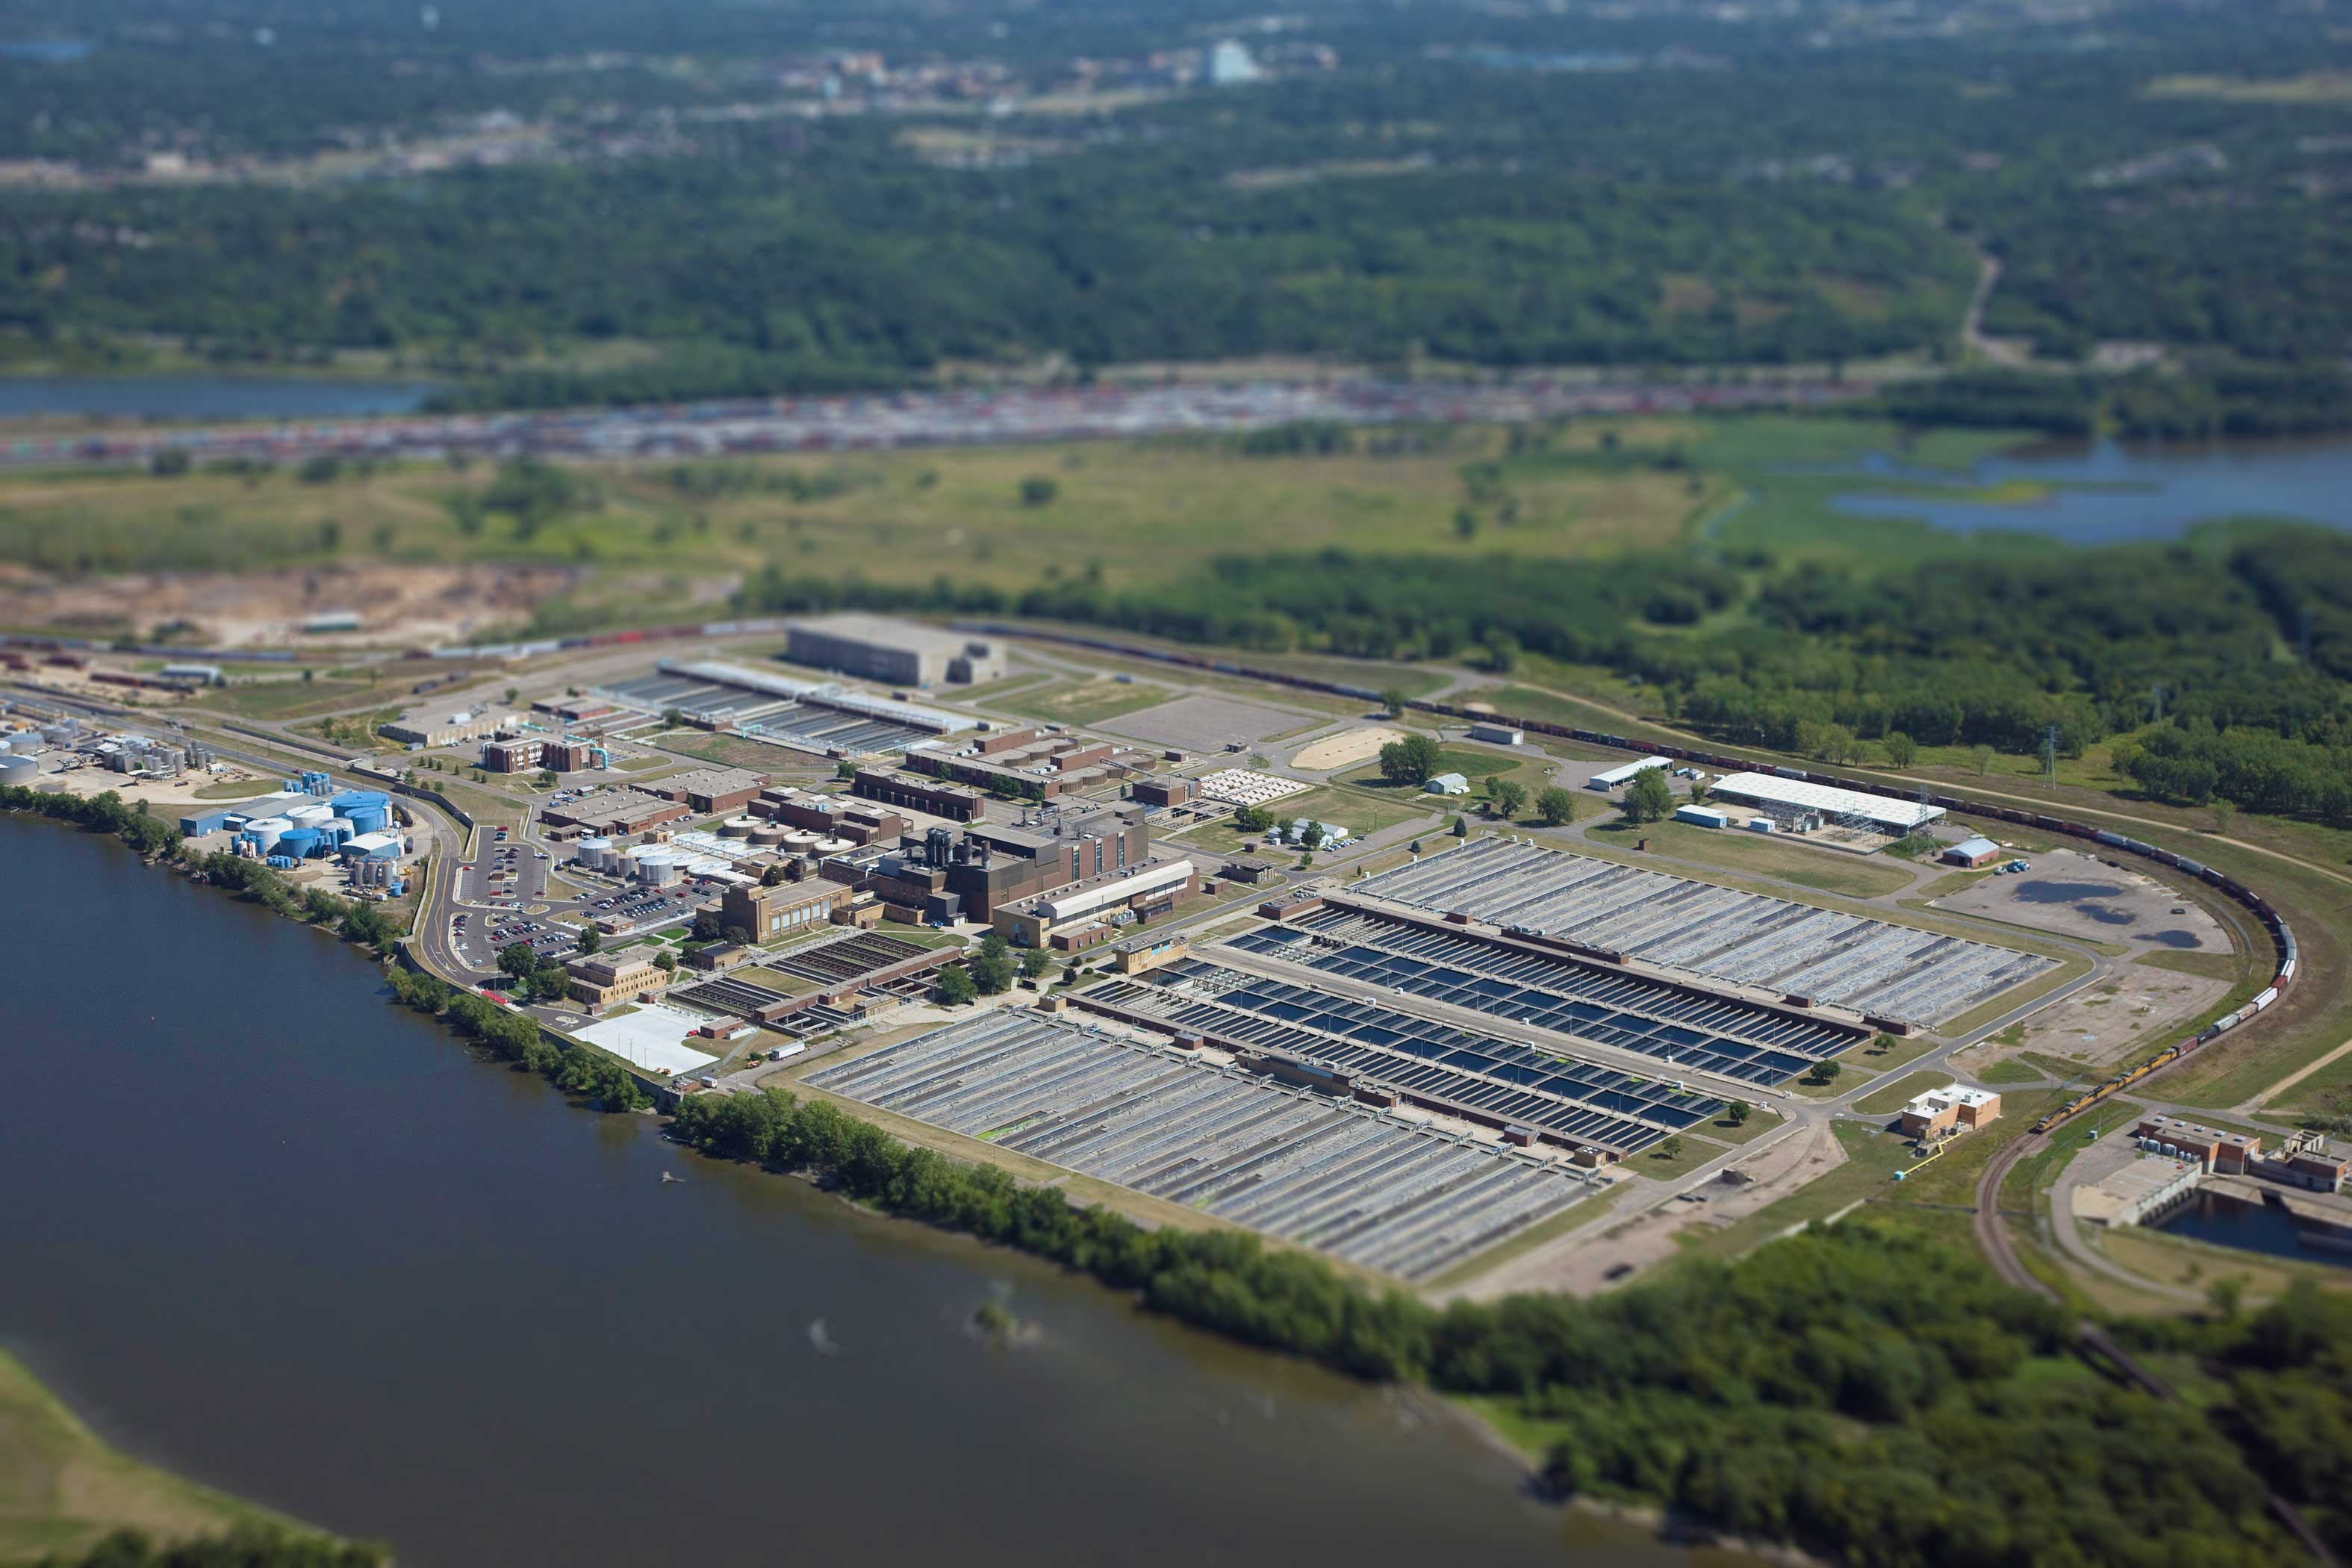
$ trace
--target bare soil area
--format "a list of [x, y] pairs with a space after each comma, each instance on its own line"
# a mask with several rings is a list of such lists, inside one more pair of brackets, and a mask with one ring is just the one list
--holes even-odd
[[[60, 578], [19, 567], [0, 567], [0, 625], [43, 627], [68, 634], [155, 636], [167, 628], [204, 645], [231, 647], [316, 647], [327, 652], [340, 646], [395, 641], [426, 646], [471, 640], [484, 633], [526, 624], [540, 605], [573, 588], [579, 574], [559, 567], [370, 564], [363, 569], [334, 567], [239, 574], [162, 574], [81, 579]], [[358, 616], [359, 633], [309, 637], [299, 629], [305, 618], [340, 611]]]

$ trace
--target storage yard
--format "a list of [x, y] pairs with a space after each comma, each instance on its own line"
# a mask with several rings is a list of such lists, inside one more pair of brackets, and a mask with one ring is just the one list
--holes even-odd
[[1168, 1047], [1143, 1045], [1053, 1015], [1008, 1010], [944, 1029], [811, 1077], [814, 1086], [1179, 1204], [1408, 1279], [1426, 1279], [1590, 1195], [1593, 1188], [1573, 1170], [1534, 1161], [1514, 1150], [1436, 1131], [1368, 1106], [1287, 1087]]
[[2039, 956], [1494, 837], [1359, 882], [1355, 890], [1433, 912], [1461, 912], [1477, 920], [1584, 943], [1723, 980], [1841, 1005], [1881, 1016], [1930, 1024], [1948, 1019], [2046, 973], [2055, 964]]

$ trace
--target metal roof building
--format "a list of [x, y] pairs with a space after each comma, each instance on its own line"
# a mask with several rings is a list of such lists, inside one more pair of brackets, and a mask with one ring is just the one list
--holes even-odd
[[1788, 813], [1812, 813], [1831, 821], [1854, 818], [1891, 833], [1906, 833], [1945, 816], [1945, 809], [1920, 802], [1881, 796], [1750, 771], [1718, 779], [1710, 791], [1717, 798]]
[[1651, 756], [1595, 773], [1588, 782], [1586, 787], [1604, 792], [1630, 780], [1644, 771], [1669, 766], [1667, 760], [1662, 757]]

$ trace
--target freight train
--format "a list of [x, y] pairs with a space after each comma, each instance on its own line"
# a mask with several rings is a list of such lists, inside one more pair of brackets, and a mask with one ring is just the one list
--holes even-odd
[[[2009, 805], [1918, 791], [1681, 747], [1429, 700], [1408, 700], [1411, 710], [1463, 721], [1497, 723], [1531, 732], [1710, 767], [1727, 773], [1768, 767], [1779, 776], [1885, 797], [1924, 801], [1951, 813], [2014, 824], [2090, 841], [2156, 862], [2205, 881], [2255, 915], [2273, 945], [2275, 960], [2272, 983], [2244, 1006], [2061, 1106], [2036, 1123], [2033, 1131], [2045, 1132], [2071, 1120], [2126, 1087], [2189, 1055], [2272, 1006], [2295, 977], [2299, 953], [2293, 931], [2263, 898], [2234, 879], [2170, 850], [2091, 826]], [[1367, 701], [1381, 700], [1379, 691], [1284, 671], [1256, 668], [1227, 659], [1032, 627], [993, 624], [973, 627], [994, 635], [1057, 642], [1120, 657], [1188, 668]]]

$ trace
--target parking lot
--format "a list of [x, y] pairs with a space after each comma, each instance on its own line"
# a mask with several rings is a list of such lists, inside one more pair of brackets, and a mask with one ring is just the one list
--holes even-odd
[[1956, 1016], [2054, 968], [2053, 961], [2010, 950], [1492, 837], [1354, 884], [1354, 890], [1433, 912], [1460, 911], [1478, 920], [1578, 942], [1738, 984], [1774, 989], [1901, 1019], [1932, 1024]]
[[1168, 1048], [1129, 1041], [1061, 1016], [1006, 1009], [932, 1033], [811, 1077], [814, 1085], [1411, 1279], [1425, 1279], [1580, 1200], [1593, 1189], [1574, 1172], [1325, 1095], [1289, 1088]]

